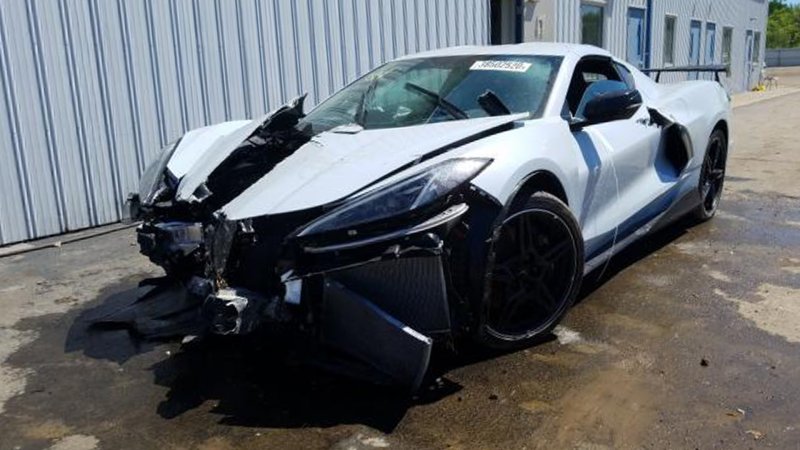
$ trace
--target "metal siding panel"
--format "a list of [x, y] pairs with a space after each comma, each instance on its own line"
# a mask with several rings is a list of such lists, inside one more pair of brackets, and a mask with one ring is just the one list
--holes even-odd
[[12, 77], [12, 72], [9, 62], [5, 23], [7, 19], [4, 5], [0, 2], [0, 88], [0, 107], [0, 162], [0, 188], [4, 194], [0, 198], [0, 245], [25, 239], [32, 234], [30, 219], [30, 209], [25, 177], [19, 168], [21, 164], [20, 158], [23, 158], [21, 136], [17, 131], [18, 127], [18, 121], [15, 91], [15, 81]]
[[36, 34], [28, 2], [17, 0], [6, 3], [5, 26], [5, 36], [10, 52], [9, 64], [13, 78], [18, 83], [15, 91], [18, 128], [22, 143], [25, 165], [21, 166], [27, 176], [34, 234], [39, 235], [57, 232], [60, 227], [57, 209], [57, 185], [54, 181], [54, 167], [49, 148], [50, 133], [44, 128], [47, 121], [47, 107], [43, 92], [45, 86], [38, 68]]
[[7, 0], [0, 3], [0, 188], [5, 193], [0, 201], [0, 245], [119, 220], [124, 199], [159, 148], [191, 128], [235, 118], [253, 117], [274, 109], [302, 91], [310, 91], [309, 107], [379, 64], [401, 55], [449, 45], [488, 43], [489, 11], [488, 0], [318, 0], [167, 0]]
[[78, 111], [75, 99], [73, 66], [71, 44], [64, 10], [60, 4], [57, 8], [46, 7], [50, 2], [40, 2], [41, 17], [45, 18], [44, 28], [51, 31], [42, 36], [49, 42], [43, 42], [45, 64], [50, 73], [51, 96], [55, 119], [50, 123], [58, 123], [53, 128], [62, 164], [62, 178], [66, 216], [66, 229], [79, 229], [88, 227], [95, 223], [88, 178], [84, 165], [85, 160], [88, 156], [83, 144], [83, 123]]
[[[175, 4], [174, 13], [175, 17], [174, 21], [177, 26], [176, 38], [179, 44], [180, 56], [179, 61], [180, 73], [182, 81], [183, 105], [187, 119], [187, 128], [191, 129], [203, 126], [208, 124], [205, 115], [201, 84], [201, 67], [198, 52], [200, 45], [198, 41], [193, 3], [191, 0], [177, 0]], [[119, 0], [123, 2], [128, 0]]]

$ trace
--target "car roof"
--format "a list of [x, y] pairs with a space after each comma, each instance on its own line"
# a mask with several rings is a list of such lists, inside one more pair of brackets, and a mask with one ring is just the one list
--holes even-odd
[[588, 45], [559, 43], [547, 43], [536, 42], [532, 43], [485, 46], [459, 46], [427, 51], [404, 56], [398, 59], [414, 59], [419, 58], [475, 55], [530, 55], [553, 56], [571, 56], [579, 58], [592, 55], [611, 56], [609, 52], [598, 47]]

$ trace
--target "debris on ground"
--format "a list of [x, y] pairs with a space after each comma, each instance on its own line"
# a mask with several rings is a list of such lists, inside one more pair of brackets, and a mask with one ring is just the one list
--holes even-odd
[[753, 437], [754, 440], [760, 440], [764, 438], [765, 436], [766, 435], [762, 432], [757, 430], [754, 430], [750, 429], [752, 430], [747, 430], [745, 433]]

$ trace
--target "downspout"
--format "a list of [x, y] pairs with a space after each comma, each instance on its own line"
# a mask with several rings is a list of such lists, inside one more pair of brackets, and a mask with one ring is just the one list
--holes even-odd
[[653, 0], [647, 0], [646, 10], [645, 39], [645, 68], [651, 68], [652, 56], [652, 32], [653, 10], [652, 12], [653, 4]]

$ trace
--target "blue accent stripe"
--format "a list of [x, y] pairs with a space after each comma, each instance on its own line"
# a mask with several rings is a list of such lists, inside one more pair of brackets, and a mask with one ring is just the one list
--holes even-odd
[[675, 185], [666, 192], [662, 194], [635, 214], [623, 222], [617, 227], [616, 240], [614, 236], [614, 231], [610, 231], [587, 242], [586, 260], [589, 261], [593, 259], [611, 248], [615, 242], [619, 242], [630, 236], [646, 224], [654, 219], [667, 210], [674, 204], [679, 192], [679, 185]]

